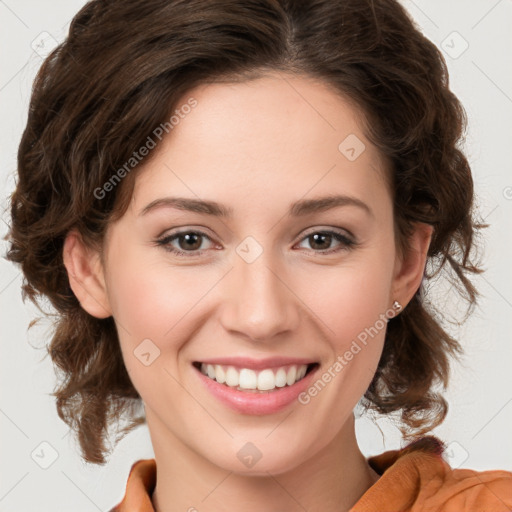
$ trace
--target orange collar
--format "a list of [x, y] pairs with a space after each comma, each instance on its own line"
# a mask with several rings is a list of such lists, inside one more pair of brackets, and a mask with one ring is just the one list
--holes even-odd
[[[463, 512], [485, 511], [490, 512], [509, 512], [512, 508], [512, 472], [500, 470], [478, 472], [468, 469], [452, 469], [442, 456], [445, 446], [436, 436], [425, 436], [398, 450], [391, 450], [367, 459], [369, 464], [380, 476], [379, 480], [366, 491], [349, 512], [418, 512], [422, 511]], [[124, 499], [109, 512], [155, 512], [151, 499], [156, 483], [156, 459], [142, 459], [133, 464], [128, 479]]]

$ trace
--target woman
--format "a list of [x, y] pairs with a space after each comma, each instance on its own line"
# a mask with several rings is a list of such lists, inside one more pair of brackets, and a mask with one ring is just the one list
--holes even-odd
[[[442, 457], [443, 442], [425, 434], [444, 420], [448, 406], [433, 386], [448, 383], [449, 358], [460, 352], [460, 344], [443, 329], [429, 305], [424, 286], [433, 274], [451, 268], [454, 282], [473, 305], [477, 294], [467, 275], [481, 271], [472, 259], [476, 228], [470, 167], [457, 145], [465, 123], [464, 109], [449, 89], [445, 63], [436, 47], [417, 31], [401, 6], [393, 1], [288, 2], [267, 1], [90, 1], [73, 19], [68, 39], [47, 58], [35, 82], [27, 126], [19, 148], [19, 181], [12, 200], [11, 260], [22, 265], [27, 296], [46, 295], [60, 314], [49, 353], [64, 377], [56, 394], [59, 416], [76, 430], [85, 461], [103, 464], [109, 427], [140, 402], [145, 412], [126, 429], [147, 421], [156, 458], [134, 464], [119, 511], [208, 510], [510, 510], [512, 472], [452, 470]], [[384, 414], [400, 411], [407, 447], [366, 460], [357, 446], [352, 410], [361, 399], [366, 407]]]

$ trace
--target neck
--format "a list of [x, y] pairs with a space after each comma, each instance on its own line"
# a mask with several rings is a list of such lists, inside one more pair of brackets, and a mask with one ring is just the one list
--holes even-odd
[[279, 474], [264, 476], [250, 476], [236, 473], [216, 466], [182, 443], [165, 429], [165, 438], [158, 435], [158, 428], [153, 422], [151, 432], [157, 468], [157, 481], [152, 500], [156, 512], [196, 511], [207, 510], [213, 512], [237, 510], [241, 512], [275, 512], [286, 510], [292, 512], [307, 511], [338, 512], [348, 511], [379, 477], [368, 465], [357, 444], [354, 428], [354, 419], [352, 415], [332, 441], [313, 457], [290, 470]]

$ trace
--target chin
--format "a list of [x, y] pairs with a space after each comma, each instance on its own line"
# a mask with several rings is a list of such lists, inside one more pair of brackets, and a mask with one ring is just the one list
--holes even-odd
[[[232, 448], [227, 446], [220, 453], [210, 454], [207, 458], [215, 465], [238, 475], [259, 477], [257, 476], [268, 477], [268, 474], [276, 475], [288, 472], [296, 468], [302, 464], [310, 457], [299, 448], [287, 445], [283, 451], [282, 441], [272, 443], [267, 440], [264, 446], [257, 442], [253, 443], [249, 441], [242, 443], [235, 441]], [[227, 455], [231, 452], [233, 456]]]

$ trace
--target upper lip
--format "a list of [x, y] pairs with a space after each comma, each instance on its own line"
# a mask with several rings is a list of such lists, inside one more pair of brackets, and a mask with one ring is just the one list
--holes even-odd
[[276, 368], [289, 365], [308, 365], [316, 362], [312, 360], [303, 358], [275, 357], [261, 359], [257, 359], [245, 357], [224, 357], [222, 358], [214, 358], [201, 360], [196, 362], [205, 364], [231, 366], [256, 370], [260, 370], [270, 368]]

